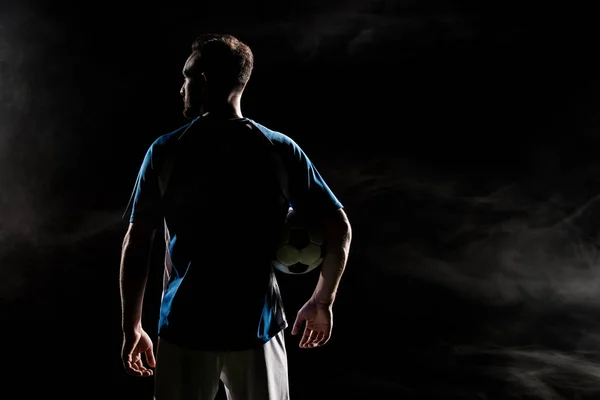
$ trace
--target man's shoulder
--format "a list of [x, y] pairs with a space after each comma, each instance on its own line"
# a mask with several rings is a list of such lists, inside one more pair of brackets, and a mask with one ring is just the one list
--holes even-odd
[[172, 131], [162, 135], [155, 139], [153, 143], [150, 145], [149, 152], [153, 165], [161, 165], [167, 157], [168, 157], [172, 154], [179, 139], [194, 122], [195, 121], [191, 121], [173, 131]]
[[271, 142], [277, 146], [285, 145], [289, 146], [294, 147], [298, 146], [292, 138], [281, 132], [273, 130], [253, 120], [249, 119], [249, 121], [257, 127]]
[[173, 131], [167, 133], [160, 136], [153, 142], [151, 146], [153, 150], [160, 150], [166, 147], [168, 147], [173, 143], [177, 141], [183, 134], [195, 121], [191, 121]]

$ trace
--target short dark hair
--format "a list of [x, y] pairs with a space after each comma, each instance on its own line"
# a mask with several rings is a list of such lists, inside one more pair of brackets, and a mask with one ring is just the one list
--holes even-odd
[[200, 70], [204, 73], [225, 90], [235, 91], [239, 91], [243, 89], [249, 80], [254, 64], [254, 56], [249, 46], [230, 34], [202, 34], [193, 41], [192, 48], [192, 53], [198, 57]]

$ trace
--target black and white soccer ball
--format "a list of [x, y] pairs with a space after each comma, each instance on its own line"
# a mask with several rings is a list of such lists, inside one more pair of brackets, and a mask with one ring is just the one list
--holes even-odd
[[298, 216], [292, 208], [289, 208], [285, 223], [284, 228], [280, 235], [272, 263], [273, 267], [286, 274], [304, 274], [309, 272], [320, 266], [323, 260], [323, 243], [324, 239], [322, 229], [307, 226]]

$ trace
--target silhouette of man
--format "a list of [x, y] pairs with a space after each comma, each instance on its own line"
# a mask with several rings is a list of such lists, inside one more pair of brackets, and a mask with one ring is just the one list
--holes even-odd
[[[135, 185], [129, 226], [123, 243], [120, 275], [123, 337], [122, 360], [127, 373], [139, 376], [154, 376], [154, 395], [156, 400], [214, 400], [221, 380], [229, 400], [289, 400], [289, 391], [284, 329], [288, 326], [271, 260], [277, 234], [283, 226], [289, 205], [309, 223], [322, 224], [326, 240], [324, 258], [315, 292], [298, 312], [292, 331], [293, 336], [305, 329], [299, 345], [303, 349], [322, 346], [329, 340], [332, 329], [332, 307], [346, 263], [351, 239], [351, 227], [342, 206], [301, 148], [289, 137], [242, 116], [240, 101], [253, 67], [253, 55], [249, 47], [232, 35], [202, 35], [195, 40], [183, 70], [184, 82], [180, 92], [184, 103], [184, 116], [191, 121], [175, 131], [159, 137], [147, 151]], [[164, 228], [166, 244], [165, 279], [160, 311], [156, 360], [151, 339], [142, 326], [141, 315], [149, 264], [149, 256], [156, 230]], [[285, 169], [286, 185], [283, 189], [277, 168]]]

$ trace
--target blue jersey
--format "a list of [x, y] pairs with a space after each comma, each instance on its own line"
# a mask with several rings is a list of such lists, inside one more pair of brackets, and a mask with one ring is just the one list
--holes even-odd
[[[288, 326], [277, 281], [271, 263], [277, 238], [290, 206], [300, 215], [318, 221], [342, 206], [301, 148], [288, 136], [271, 130], [247, 118], [220, 120], [201, 117], [171, 133], [159, 137], [147, 151], [136, 181], [130, 223], [143, 222], [160, 228], [164, 223], [166, 238], [165, 283], [161, 305], [158, 334], [164, 339], [183, 346], [205, 350], [241, 350], [262, 345]], [[283, 183], [277, 172], [283, 168], [286, 179]], [[280, 164], [274, 163], [273, 152], [279, 157]]]

